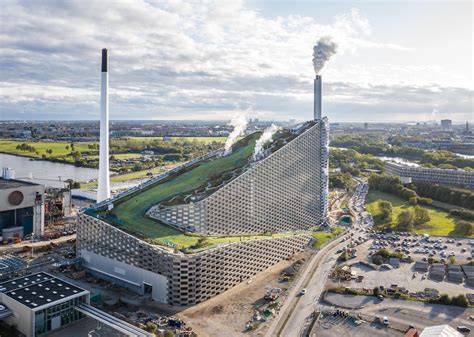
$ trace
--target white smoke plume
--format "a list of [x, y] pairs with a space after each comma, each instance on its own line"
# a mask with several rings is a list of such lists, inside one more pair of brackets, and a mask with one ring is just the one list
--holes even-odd
[[232, 119], [230, 123], [234, 128], [227, 138], [225, 143], [225, 147], [224, 156], [229, 154], [232, 153], [232, 146], [236, 141], [239, 136], [244, 135], [248, 122], [247, 117], [244, 113], [236, 115], [233, 119]]
[[260, 138], [256, 142], [253, 154], [253, 159], [254, 161], [259, 159], [263, 154], [263, 146], [270, 141], [271, 141], [273, 136], [277, 131], [281, 129], [282, 128], [273, 124], [271, 126], [266, 129]]
[[318, 75], [324, 66], [327, 61], [337, 52], [337, 44], [333, 41], [332, 41], [330, 37], [322, 37], [313, 48], [313, 63], [315, 74]]

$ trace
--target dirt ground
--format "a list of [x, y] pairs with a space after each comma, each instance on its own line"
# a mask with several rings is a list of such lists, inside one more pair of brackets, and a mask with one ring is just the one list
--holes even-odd
[[[290, 283], [279, 283], [278, 281], [281, 271], [290, 266], [297, 260], [303, 259], [307, 262], [314, 252], [310, 250], [297, 254], [288, 260], [284, 260], [260, 273], [253, 279], [251, 283], [243, 283], [205, 302], [192, 307], [182, 312], [177, 316], [184, 320], [199, 336], [213, 337], [224, 336], [229, 337], [246, 335], [251, 336], [263, 336], [266, 329], [271, 319], [267, 322], [263, 323], [255, 330], [247, 332], [245, 330], [246, 323], [252, 318], [255, 309], [265, 302], [263, 297], [267, 290], [277, 287], [284, 289], [290, 288], [298, 276]], [[288, 292], [284, 290], [284, 295], [280, 297], [283, 302]], [[299, 275], [306, 266], [306, 263], [299, 272]]]

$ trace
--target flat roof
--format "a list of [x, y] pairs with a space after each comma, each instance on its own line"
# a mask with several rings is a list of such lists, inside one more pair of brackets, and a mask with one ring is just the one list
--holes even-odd
[[40, 185], [35, 183], [23, 181], [12, 179], [8, 179], [0, 178], [0, 189], [5, 189], [16, 188], [24, 186], [31, 186]]
[[86, 291], [63, 280], [49, 274], [42, 272], [26, 276], [25, 276], [1, 283], [0, 284], [0, 290], [5, 295], [32, 309], [67, 298], [75, 296]]

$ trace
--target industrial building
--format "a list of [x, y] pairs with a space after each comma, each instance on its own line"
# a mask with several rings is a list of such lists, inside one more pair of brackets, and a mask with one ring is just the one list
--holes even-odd
[[[142, 294], [146, 294], [156, 301], [176, 306], [187, 306], [202, 302], [254, 276], [258, 273], [306, 248], [313, 241], [310, 228], [327, 223], [328, 169], [328, 119], [322, 117], [322, 77], [317, 73], [314, 83], [314, 119], [288, 129], [280, 129], [271, 134], [267, 142], [260, 147], [256, 156], [258, 137], [263, 137], [261, 132], [251, 133], [224, 150], [213, 151], [109, 199], [105, 170], [108, 160], [101, 155], [99, 186], [99, 202], [79, 214], [77, 225], [77, 255], [83, 259], [83, 266], [96, 276], [103, 278]], [[189, 231], [196, 235], [217, 237], [220, 242], [200, 247], [179, 249], [173, 242], [156, 240], [163, 228], [187, 235]], [[108, 142], [107, 121], [107, 50], [102, 55], [101, 147]], [[238, 135], [245, 134], [245, 127]]]
[[[83, 266], [96, 275], [109, 280], [143, 294], [148, 294], [157, 301], [179, 306], [193, 305], [208, 299], [255, 275], [259, 272], [305, 248], [313, 239], [307, 230], [325, 222], [327, 214], [327, 141], [328, 125], [325, 119], [314, 121], [294, 130], [294, 138], [258, 162], [249, 164], [242, 173], [199, 201], [178, 206], [183, 210], [180, 216], [168, 221], [174, 227], [203, 234], [210, 233], [217, 235], [245, 233], [261, 233], [265, 231], [280, 233], [279, 236], [223, 244], [196, 252], [186, 253], [164, 246], [153, 244], [144, 238], [125, 231], [119, 225], [100, 215], [101, 210], [111, 209], [129, 196], [123, 195], [104, 203], [96, 204], [95, 209], [91, 209], [79, 215], [77, 231], [77, 253], [83, 260]], [[162, 216], [156, 204], [148, 213], [151, 217], [159, 218], [173, 212], [175, 208], [165, 208]], [[137, 189], [132, 193], [149, 193], [149, 186], [143, 186], [143, 190]], [[193, 212], [201, 206], [201, 213]], [[155, 183], [158, 189], [160, 182], [159, 178]]]
[[4, 241], [7, 240], [21, 239], [28, 235], [33, 234], [38, 237], [42, 236], [44, 232], [44, 194], [45, 190], [43, 185], [11, 179], [7, 179], [10, 177], [4, 174], [6, 178], [0, 178], [0, 240]]
[[309, 229], [324, 222], [326, 218], [327, 208], [327, 168], [327, 130], [326, 119], [318, 122], [314, 126], [304, 125], [293, 131], [298, 136], [263, 160], [255, 163], [243, 173], [208, 196], [194, 195], [194, 202], [184, 202], [170, 206], [156, 205], [147, 212], [149, 216], [187, 231], [195, 232], [206, 235], [231, 235], [254, 234], [269, 232], [282, 232]]
[[80, 288], [46, 273], [42, 272], [36, 274], [25, 276], [1, 283], [0, 284], [0, 304], [1, 302], [0, 318], [8, 324], [16, 326], [18, 330], [27, 337], [32, 337], [49, 332], [70, 324], [86, 316], [76, 309], [82, 304], [89, 304], [90, 295], [88, 291]]
[[424, 167], [418, 167], [391, 162], [385, 162], [385, 168], [387, 173], [398, 176], [402, 178], [407, 178], [414, 182], [422, 182], [441, 183], [474, 189], [474, 171], [468, 171], [460, 169], [455, 170], [453, 169], [428, 168]]

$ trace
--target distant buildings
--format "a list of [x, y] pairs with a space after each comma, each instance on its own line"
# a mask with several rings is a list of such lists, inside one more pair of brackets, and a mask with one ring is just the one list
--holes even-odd
[[445, 120], [441, 120], [441, 128], [444, 130], [451, 130], [452, 128], [452, 121], [449, 119], [443, 119]]
[[420, 181], [422, 182], [441, 183], [474, 189], [474, 171], [457, 170], [449, 169], [431, 168], [410, 166], [392, 162], [385, 162], [385, 169], [389, 174], [399, 176], [402, 178], [410, 178], [414, 182]]

